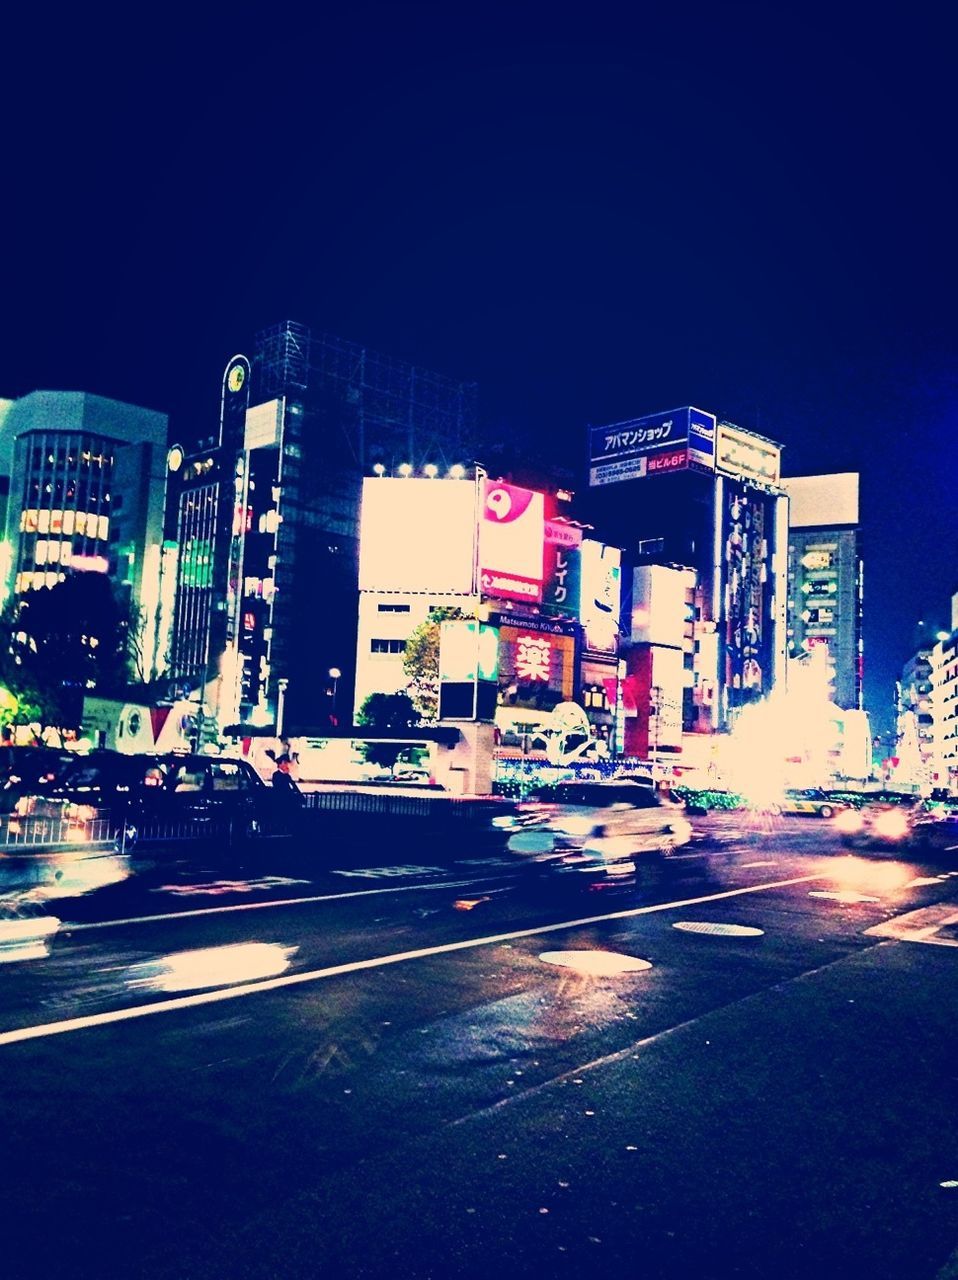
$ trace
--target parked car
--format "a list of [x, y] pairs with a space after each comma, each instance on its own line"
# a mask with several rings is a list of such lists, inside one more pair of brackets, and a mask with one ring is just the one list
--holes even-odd
[[50, 781], [81, 758], [76, 753], [62, 749], [38, 746], [34, 747], [11, 747], [0, 752], [0, 813], [9, 813], [14, 810], [18, 798], [42, 781]]
[[847, 809], [836, 817], [835, 826], [845, 847], [891, 851], [899, 850], [931, 855], [942, 855], [958, 864], [958, 814], [948, 808], [923, 799], [919, 796], [892, 792], [867, 793], [859, 809]]
[[662, 798], [649, 788], [629, 782], [571, 782], [541, 791], [515, 805], [513, 812], [493, 821], [506, 834], [506, 848], [538, 870], [562, 876], [567, 883], [633, 883], [649, 872], [662, 870], [666, 861], [674, 858], [692, 839], [692, 829], [683, 812], [682, 805]]
[[127, 841], [228, 830], [246, 836], [255, 836], [277, 811], [276, 798], [246, 761], [196, 755], [130, 755], [104, 751], [77, 758], [55, 777], [41, 780], [17, 801], [10, 827], [18, 822], [24, 836], [41, 821], [57, 821], [76, 830], [80, 839], [86, 824], [107, 820], [111, 831], [123, 832]]
[[828, 819], [849, 806], [847, 801], [840, 799], [837, 794], [820, 788], [806, 788], [802, 789], [789, 789], [778, 807], [783, 815], [812, 815]]

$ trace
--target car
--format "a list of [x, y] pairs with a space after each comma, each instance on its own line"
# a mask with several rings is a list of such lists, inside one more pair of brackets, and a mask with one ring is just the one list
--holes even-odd
[[652, 871], [661, 871], [665, 862], [691, 841], [693, 831], [683, 812], [682, 805], [660, 797], [654, 790], [627, 782], [572, 782], [545, 789], [514, 805], [513, 812], [493, 821], [506, 834], [506, 849], [538, 870], [584, 885], [636, 882]]
[[924, 854], [939, 854], [958, 863], [958, 815], [949, 809], [923, 799], [918, 795], [893, 792], [866, 793], [860, 808], [849, 808], [836, 816], [833, 822], [845, 848], [916, 852]]
[[781, 813], [787, 815], [813, 815], [829, 820], [838, 812], [848, 807], [848, 802], [839, 798], [837, 794], [820, 788], [789, 789], [778, 806]]
[[99, 841], [118, 836], [126, 846], [138, 839], [164, 840], [218, 834], [253, 837], [278, 813], [278, 799], [247, 761], [199, 755], [133, 755], [99, 750], [78, 758], [55, 777], [42, 780], [19, 797], [10, 821], [11, 833], [21, 841], [49, 838]]

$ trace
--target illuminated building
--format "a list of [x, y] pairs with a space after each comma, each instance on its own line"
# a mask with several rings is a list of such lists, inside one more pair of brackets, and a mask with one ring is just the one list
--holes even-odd
[[[624, 550], [633, 571], [633, 625], [625, 645], [624, 713], [626, 754], [684, 750], [684, 736], [727, 729], [744, 706], [767, 697], [785, 675], [786, 506], [780, 480], [780, 444], [687, 405], [676, 410], [589, 429], [589, 519]], [[669, 569], [674, 577], [644, 571]], [[660, 625], [670, 636], [662, 643]]]
[[897, 699], [897, 715], [899, 726], [905, 716], [913, 716], [913, 725], [920, 759], [923, 765], [931, 762], [935, 753], [935, 721], [933, 701], [933, 651], [931, 645], [921, 648], [905, 663], [896, 689]]
[[85, 572], [104, 574], [125, 591], [146, 620], [140, 642], [144, 677], [152, 678], [165, 668], [169, 622], [169, 558], [163, 547], [167, 435], [166, 414], [80, 392], [35, 391], [13, 402], [4, 402], [0, 425], [0, 473], [6, 498], [4, 573], [7, 591], [18, 595], [62, 581], [67, 575]]
[[476, 388], [394, 360], [347, 341], [288, 322], [259, 333], [252, 361], [241, 354], [228, 363], [223, 379], [219, 429], [184, 447], [177, 456], [173, 522], [180, 560], [172, 654], [175, 674], [185, 687], [201, 688], [219, 726], [250, 722], [317, 731], [329, 726], [334, 710], [333, 679], [347, 689], [354, 683], [360, 483], [374, 466], [393, 475], [403, 463], [418, 471], [430, 464], [445, 472], [470, 454], [476, 414]]
[[856, 472], [787, 478], [781, 482], [789, 500], [788, 569], [788, 631], [790, 655], [799, 656], [818, 646], [826, 651], [832, 680], [831, 699], [840, 707], [848, 710], [861, 709], [863, 665], [862, 636], [862, 573], [859, 530], [859, 478]]
[[954, 796], [958, 795], [958, 590], [951, 595], [950, 629], [939, 632], [935, 643], [930, 650], [932, 727], [932, 785]]
[[496, 719], [503, 747], [522, 749], [561, 704], [582, 700], [594, 735], [613, 746], [622, 586], [620, 551], [583, 536], [582, 527], [557, 513], [555, 497], [487, 477], [481, 470], [470, 479], [369, 478], [364, 483], [355, 702], [357, 712], [371, 692], [398, 692], [410, 683], [402, 665], [407, 640], [436, 608], [457, 608], [468, 617], [479, 618], [498, 634], [495, 669]]

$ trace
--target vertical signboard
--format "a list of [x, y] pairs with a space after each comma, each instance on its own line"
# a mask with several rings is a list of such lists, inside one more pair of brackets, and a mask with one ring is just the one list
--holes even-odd
[[579, 617], [581, 589], [581, 554], [582, 532], [579, 528], [556, 521], [546, 520], [545, 525], [545, 536], [542, 605], [551, 613], [568, 615], [575, 618]]
[[771, 608], [774, 586], [772, 567], [775, 497], [752, 489], [743, 483], [726, 482], [724, 486], [722, 523], [725, 633], [725, 685], [730, 706], [737, 706], [770, 693], [774, 670], [773, 630]]
[[596, 652], [613, 653], [617, 651], [621, 601], [621, 552], [619, 548], [611, 547], [587, 538], [581, 544], [581, 592], [580, 617], [585, 633], [586, 648]]

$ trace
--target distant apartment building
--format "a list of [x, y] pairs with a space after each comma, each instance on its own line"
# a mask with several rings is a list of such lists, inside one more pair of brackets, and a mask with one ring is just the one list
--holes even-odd
[[163, 609], [163, 534], [166, 485], [167, 417], [162, 413], [83, 392], [38, 390], [12, 401], [0, 401], [0, 498], [4, 528], [2, 576], [6, 593], [21, 596], [36, 589], [54, 586], [70, 574], [101, 573], [128, 595], [145, 620], [141, 641], [143, 673], [150, 679], [165, 668], [168, 622]]
[[785, 478], [781, 486], [789, 498], [788, 535], [788, 611], [787, 630], [790, 656], [799, 657], [817, 647], [825, 649], [830, 676], [832, 701], [846, 710], [862, 709], [863, 648], [862, 643], [862, 568], [859, 526], [859, 477], [856, 472]]

